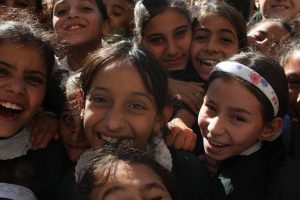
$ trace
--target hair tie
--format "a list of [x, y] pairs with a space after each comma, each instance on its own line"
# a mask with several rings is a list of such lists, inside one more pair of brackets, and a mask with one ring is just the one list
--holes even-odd
[[214, 68], [210, 74], [210, 76], [213, 72], [218, 71], [222, 71], [233, 74], [242, 79], [250, 83], [259, 89], [268, 99], [271, 103], [273, 108], [274, 113], [274, 117], [276, 117], [278, 113], [279, 109], [279, 104], [277, 96], [274, 90], [267, 80], [255, 71], [248, 67], [242, 64], [236, 62], [230, 61], [224, 61], [219, 63], [214, 67]]

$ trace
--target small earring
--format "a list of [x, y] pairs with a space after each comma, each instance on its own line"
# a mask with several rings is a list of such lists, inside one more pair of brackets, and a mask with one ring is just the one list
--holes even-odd
[[83, 110], [82, 108], [80, 114], [80, 119], [82, 120], [84, 116], [85, 112], [84, 108]]

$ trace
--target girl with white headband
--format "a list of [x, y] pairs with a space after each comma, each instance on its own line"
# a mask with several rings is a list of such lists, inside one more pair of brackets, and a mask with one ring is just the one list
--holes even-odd
[[276, 62], [257, 53], [248, 52], [235, 55], [230, 60], [218, 63], [209, 76], [208, 87], [204, 102], [199, 112], [198, 121], [203, 138], [203, 144], [205, 152], [200, 158], [206, 162], [212, 176], [216, 178], [216, 183], [221, 189], [219, 194], [226, 196], [226, 199], [239, 199], [248, 200], [262, 199], [269, 175], [276, 163], [268, 161], [275, 157], [275, 152], [270, 152], [268, 147], [273, 145], [276, 138], [280, 135], [283, 120], [286, 110], [288, 91], [287, 81], [282, 67]]

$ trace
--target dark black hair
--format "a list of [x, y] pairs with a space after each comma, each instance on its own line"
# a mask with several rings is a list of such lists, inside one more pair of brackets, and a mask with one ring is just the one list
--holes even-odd
[[132, 145], [126, 141], [120, 141], [120, 143], [112, 144], [107, 145], [100, 149], [89, 152], [87, 156], [91, 158], [86, 171], [79, 183], [77, 185], [76, 192], [76, 196], [78, 200], [86, 200], [90, 199], [89, 196], [94, 188], [94, 187], [99, 186], [103, 186], [116, 172], [120, 163], [136, 164], [140, 164], [144, 165], [148, 167], [152, 170], [160, 177], [162, 182], [168, 191], [173, 200], [182, 200], [181, 191], [177, 182], [171, 172], [164, 168], [155, 161], [152, 157], [152, 153], [143, 151], [136, 148], [132, 147]]

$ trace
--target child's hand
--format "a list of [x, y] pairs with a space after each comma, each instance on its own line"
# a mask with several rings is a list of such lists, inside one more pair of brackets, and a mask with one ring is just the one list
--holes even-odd
[[174, 97], [176, 97], [180, 100], [184, 102], [196, 113], [198, 112], [203, 100], [203, 98], [205, 94], [205, 90], [203, 88], [204, 84], [202, 83], [188, 82], [171, 79], [170, 78], [168, 79], [169, 83], [169, 88], [170, 94]]
[[32, 145], [32, 149], [37, 150], [35, 149], [40, 149], [45, 148], [52, 139], [58, 139], [58, 134], [59, 122], [57, 118], [45, 112], [43, 112], [39, 114], [29, 123], [28, 130], [30, 134], [30, 138]]
[[179, 149], [184, 150], [193, 151], [196, 145], [197, 140], [197, 136], [193, 131], [193, 130], [186, 126], [186, 124], [179, 118], [174, 118], [173, 120], [168, 123], [168, 127], [169, 131], [166, 138], [166, 144], [175, 148], [175, 149]]
[[216, 177], [218, 175], [220, 163], [219, 161], [213, 159], [207, 155], [205, 154], [203, 154], [198, 157], [203, 163], [204, 163], [208, 170], [211, 177]]

